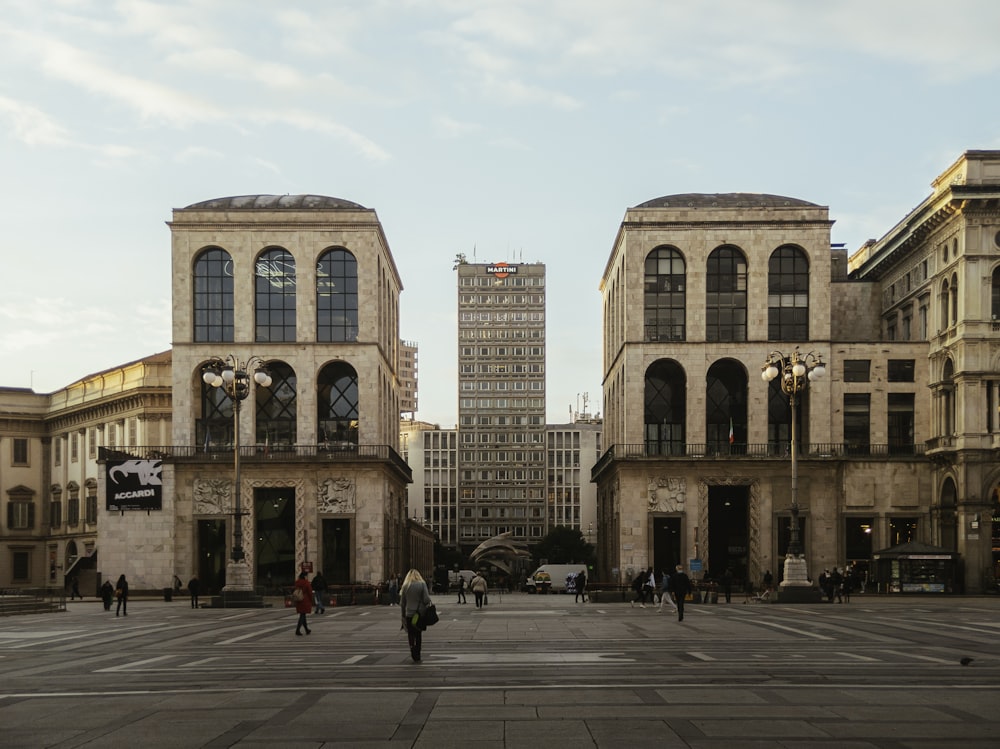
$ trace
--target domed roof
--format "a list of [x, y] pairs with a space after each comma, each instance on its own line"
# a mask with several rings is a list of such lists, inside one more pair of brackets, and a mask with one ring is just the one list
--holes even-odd
[[258, 209], [272, 210], [279, 209], [319, 209], [368, 210], [362, 205], [338, 198], [318, 195], [263, 195], [254, 195], [235, 196], [212, 199], [192, 204], [182, 210], [194, 209], [213, 210]]
[[821, 207], [816, 204], [799, 199], [769, 194], [745, 193], [717, 193], [713, 194], [689, 193], [664, 196], [647, 201], [635, 207], [638, 208], [771, 208], [794, 207]]

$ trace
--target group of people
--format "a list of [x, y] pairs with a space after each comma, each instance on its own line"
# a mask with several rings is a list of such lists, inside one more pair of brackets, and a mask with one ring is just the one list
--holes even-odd
[[485, 578], [477, 572], [467, 584], [463, 576], [459, 575], [457, 586], [458, 599], [456, 604], [462, 604], [467, 603], [466, 594], [467, 589], [473, 593], [476, 607], [480, 609], [487, 603], [488, 584]]
[[687, 596], [692, 590], [692, 584], [682, 565], [677, 565], [674, 571], [669, 573], [664, 571], [658, 579], [653, 568], [649, 568], [636, 574], [632, 582], [632, 588], [636, 595], [630, 604], [634, 607], [637, 602], [644, 609], [648, 600], [653, 604], [658, 604], [658, 611], [662, 611], [663, 604], [667, 604], [678, 617], [678, 621], [684, 621], [684, 603]]
[[100, 591], [103, 604], [105, 611], [110, 611], [114, 600], [117, 600], [116, 616], [122, 615], [127, 616], [127, 605], [129, 594], [129, 586], [125, 575], [121, 574], [114, 586], [109, 580], [105, 580], [101, 587]]
[[849, 603], [852, 592], [861, 590], [861, 577], [853, 566], [842, 571], [835, 566], [831, 573], [827, 568], [819, 575], [817, 580], [819, 587], [831, 604], [835, 596], [838, 603]]

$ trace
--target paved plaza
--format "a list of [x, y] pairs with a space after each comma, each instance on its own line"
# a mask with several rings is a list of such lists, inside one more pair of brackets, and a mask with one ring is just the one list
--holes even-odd
[[396, 608], [385, 606], [334, 607], [310, 619], [310, 636], [294, 636], [295, 614], [280, 605], [260, 610], [191, 609], [186, 600], [131, 600], [128, 617], [114, 617], [93, 600], [69, 602], [65, 613], [0, 618], [0, 746], [8, 748], [302, 747], [469, 747], [476, 749], [507, 747], [648, 747], [829, 749], [994, 749], [1000, 745], [1000, 597], [855, 596], [850, 604], [793, 605], [732, 603], [688, 605], [684, 622], [654, 606], [632, 607], [618, 595], [583, 604], [566, 595], [493, 594], [483, 610], [437, 596], [442, 621], [427, 631], [422, 663], [411, 663]]

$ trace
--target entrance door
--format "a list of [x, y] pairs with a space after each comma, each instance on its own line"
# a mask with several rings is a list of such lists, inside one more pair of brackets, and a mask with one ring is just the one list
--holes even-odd
[[681, 517], [653, 517], [653, 565], [656, 573], [672, 572], [681, 561]]
[[323, 519], [322, 524], [323, 531], [322, 544], [323, 574], [329, 584], [348, 584], [353, 583], [351, 569], [352, 549], [351, 521], [347, 519]]
[[[197, 525], [197, 552], [198, 556], [197, 571], [203, 594], [217, 595], [225, 585], [225, 575], [227, 560], [227, 534], [226, 521], [221, 519], [199, 519]], [[187, 581], [181, 581], [186, 585]]]
[[720, 580], [727, 569], [731, 569], [735, 580], [739, 585], [746, 579], [748, 567], [748, 553], [749, 535], [748, 531], [749, 493], [749, 486], [710, 486], [708, 497], [708, 523], [709, 565], [708, 574], [714, 580]]
[[256, 583], [271, 594], [275, 594], [292, 585], [296, 577], [295, 548], [295, 493], [292, 487], [254, 488], [254, 513], [256, 537], [255, 549], [256, 561]]

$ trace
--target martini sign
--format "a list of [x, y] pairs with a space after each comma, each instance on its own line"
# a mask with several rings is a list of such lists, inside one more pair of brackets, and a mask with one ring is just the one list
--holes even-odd
[[499, 279], [504, 279], [511, 275], [516, 275], [518, 270], [518, 265], [510, 265], [505, 262], [500, 262], [495, 264], [487, 265], [486, 269], [488, 273]]

